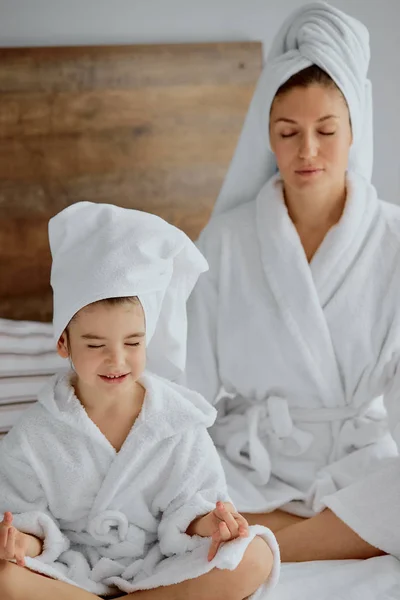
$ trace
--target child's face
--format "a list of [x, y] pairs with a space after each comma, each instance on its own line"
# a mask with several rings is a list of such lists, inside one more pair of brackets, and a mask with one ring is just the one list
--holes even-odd
[[64, 358], [70, 357], [72, 361], [80, 383], [90, 388], [113, 394], [122, 392], [139, 378], [145, 369], [146, 359], [145, 326], [144, 313], [141, 304], [128, 301], [117, 305], [108, 305], [104, 303], [97, 303], [81, 309], [73, 319], [68, 328], [68, 337], [64, 331], [58, 343], [58, 353]]

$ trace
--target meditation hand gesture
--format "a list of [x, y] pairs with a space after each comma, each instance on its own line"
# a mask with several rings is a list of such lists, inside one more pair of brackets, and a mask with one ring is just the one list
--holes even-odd
[[188, 535], [198, 535], [202, 537], [212, 537], [212, 540], [208, 555], [208, 560], [211, 561], [216, 555], [221, 544], [240, 537], [247, 537], [249, 525], [244, 517], [235, 511], [234, 507], [229, 503], [217, 502], [216, 509], [208, 514], [193, 521], [187, 531]]
[[30, 543], [30, 536], [21, 532], [12, 526], [13, 516], [11, 512], [5, 512], [3, 520], [0, 524], [0, 559], [11, 561], [14, 559], [19, 566], [25, 566], [25, 559]]

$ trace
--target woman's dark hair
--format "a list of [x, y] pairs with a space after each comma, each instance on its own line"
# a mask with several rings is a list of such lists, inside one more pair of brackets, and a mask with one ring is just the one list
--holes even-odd
[[317, 85], [339, 89], [338, 87], [331, 77], [322, 69], [314, 64], [291, 76], [277, 91], [276, 96], [284, 94], [290, 90], [297, 87], [308, 87], [312, 85]]

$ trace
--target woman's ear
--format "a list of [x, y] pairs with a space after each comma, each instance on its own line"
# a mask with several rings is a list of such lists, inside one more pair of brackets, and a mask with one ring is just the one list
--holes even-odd
[[57, 352], [59, 356], [65, 359], [69, 357], [68, 340], [67, 334], [65, 330], [60, 337], [57, 343]]

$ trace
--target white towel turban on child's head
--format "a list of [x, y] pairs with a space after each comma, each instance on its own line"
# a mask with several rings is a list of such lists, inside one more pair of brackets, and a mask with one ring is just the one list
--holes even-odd
[[353, 142], [349, 156], [349, 169], [363, 176], [367, 181], [371, 180], [373, 157], [372, 97], [371, 84], [367, 77], [370, 55], [368, 30], [362, 23], [324, 2], [313, 2], [298, 9], [288, 17], [276, 35], [252, 100], [235, 153], [214, 209], [214, 215], [218, 214], [254, 199], [264, 185], [278, 169], [269, 144], [269, 118], [271, 106], [278, 89], [295, 74], [314, 64], [324, 70], [335, 82], [343, 94], [348, 104], [352, 124]]
[[108, 298], [138, 296], [145, 312], [148, 368], [158, 374], [172, 379], [178, 376], [185, 368], [187, 327], [186, 302], [200, 274], [208, 269], [207, 262], [185, 233], [156, 216], [139, 211], [121, 208], [114, 205], [80, 202], [70, 206], [49, 221], [49, 235], [52, 258], [51, 284], [54, 292], [54, 312], [53, 316], [54, 336], [57, 341], [74, 315], [82, 308], [94, 302]]

